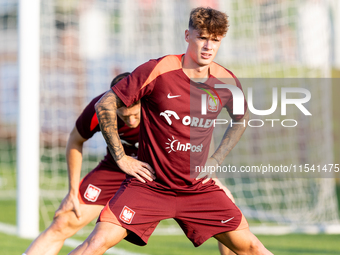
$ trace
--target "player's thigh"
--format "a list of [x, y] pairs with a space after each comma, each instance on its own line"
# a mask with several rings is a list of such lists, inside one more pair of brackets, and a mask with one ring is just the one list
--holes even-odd
[[249, 252], [254, 252], [254, 254], [257, 254], [256, 252], [262, 250], [263, 246], [260, 242], [255, 235], [250, 232], [249, 227], [244, 229], [227, 232], [221, 233], [214, 236], [218, 241], [225, 245], [233, 251], [238, 254], [253, 254]]
[[106, 248], [110, 248], [118, 243], [127, 236], [128, 233], [126, 229], [116, 224], [113, 224], [109, 222], [98, 222], [90, 235], [86, 240], [85, 242], [86, 242], [95, 246], [105, 246]]
[[[98, 217], [101, 211], [104, 207], [103, 205], [96, 205], [80, 204], [80, 210], [81, 214], [80, 221], [82, 225], [86, 225], [90, 222]], [[75, 214], [74, 215], [75, 217]]]

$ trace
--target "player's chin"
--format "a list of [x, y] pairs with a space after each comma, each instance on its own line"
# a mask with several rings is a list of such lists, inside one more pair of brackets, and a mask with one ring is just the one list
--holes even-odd
[[206, 58], [202, 58], [202, 57], [198, 59], [198, 63], [199, 65], [204, 66], [208, 65], [213, 61], [213, 57]]
[[209, 59], [199, 59], [198, 63], [200, 66], [204, 66], [211, 65], [209, 64], [213, 61]]

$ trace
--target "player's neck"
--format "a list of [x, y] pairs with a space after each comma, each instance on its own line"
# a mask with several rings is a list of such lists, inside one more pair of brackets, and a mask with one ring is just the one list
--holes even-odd
[[209, 76], [209, 65], [204, 66], [200, 66], [191, 59], [189, 58], [185, 58], [185, 54], [182, 58], [182, 69], [185, 74], [191, 79], [207, 79]]

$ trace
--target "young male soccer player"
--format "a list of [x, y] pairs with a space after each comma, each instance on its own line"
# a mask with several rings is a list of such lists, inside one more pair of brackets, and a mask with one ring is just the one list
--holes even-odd
[[[271, 254], [250, 231], [246, 220], [238, 208], [216, 184], [209, 177], [203, 180], [191, 175], [193, 166], [200, 166], [221, 164], [225, 157], [238, 141], [245, 129], [243, 120], [247, 120], [249, 114], [233, 115], [233, 97], [228, 89], [218, 89], [213, 85], [221, 83], [219, 77], [232, 79], [231, 84], [241, 89], [241, 85], [233, 74], [213, 61], [228, 27], [227, 16], [217, 10], [198, 7], [190, 13], [189, 29], [185, 31], [185, 40], [189, 43], [185, 54], [176, 56], [171, 55], [150, 61], [140, 66], [130, 75], [108, 91], [96, 105], [96, 109], [102, 132], [108, 144], [109, 149], [120, 168], [132, 177], [125, 180], [119, 190], [103, 209], [93, 232], [81, 245], [69, 254], [102, 254], [109, 248], [124, 239], [139, 245], [145, 245], [149, 237], [161, 219], [174, 218], [194, 245], [198, 246], [212, 236], [238, 254]], [[116, 110], [124, 105], [128, 106], [137, 100], [141, 100], [141, 112], [142, 116], [139, 141], [138, 160], [126, 155], [118, 135], [116, 120]], [[236, 125], [229, 126], [216, 152], [208, 159], [208, 151], [213, 129], [211, 124], [221, 110], [221, 106], [225, 106]], [[200, 112], [207, 105], [202, 102], [207, 92], [216, 94], [216, 103], [211, 111]], [[153, 181], [142, 179], [148, 172], [144, 162], [148, 163], [154, 170]], [[205, 79], [204, 83], [193, 82], [196, 78]]]
[[[109, 200], [118, 190], [122, 182], [126, 178], [126, 174], [120, 170], [109, 152], [96, 168], [86, 175], [79, 184], [82, 160], [82, 151], [83, 143], [92, 137], [96, 132], [100, 132], [100, 130], [94, 106], [97, 101], [104, 95], [102, 94], [93, 99], [87, 106], [79, 117], [74, 128], [70, 134], [67, 147], [67, 157], [69, 176], [69, 192], [62, 202], [54, 217], [53, 221], [50, 226], [35, 239], [26, 251], [26, 255], [44, 255], [48, 254], [53, 255], [58, 254], [65, 240], [73, 235], [84, 226], [97, 217], [104, 206]], [[140, 117], [140, 103], [138, 102], [128, 107], [122, 107], [117, 110], [118, 117], [118, 130], [120, 137], [124, 144], [124, 149], [127, 155], [136, 156], [137, 153]], [[131, 73], [122, 73], [112, 80], [111, 87], [122, 79]], [[219, 245], [222, 255], [227, 254], [226, 247]], [[232, 197], [229, 190], [220, 183], [218, 184]]]
[[[50, 226], [35, 239], [26, 251], [27, 255], [33, 254], [36, 255], [57, 254], [63, 245], [64, 241], [90, 222], [97, 217], [104, 206], [119, 188], [122, 182], [126, 178], [126, 174], [121, 171], [113, 159], [109, 151], [104, 159], [99, 163], [97, 167], [87, 174], [79, 184], [82, 161], [82, 153], [83, 143], [92, 137], [96, 132], [100, 132], [100, 130], [94, 106], [97, 101], [101, 98], [102, 94], [93, 99], [84, 110], [77, 120], [68, 140], [66, 153], [69, 176], [69, 192], [63, 200], [59, 208], [55, 213], [53, 221]], [[124, 141], [124, 148], [127, 154], [131, 156], [137, 156], [137, 149], [136, 144], [138, 141], [140, 117], [140, 103], [139, 102], [129, 107], [123, 107], [117, 110], [118, 120], [118, 128], [120, 139]], [[112, 86], [125, 77], [130, 73], [123, 73], [114, 78], [110, 86]]]

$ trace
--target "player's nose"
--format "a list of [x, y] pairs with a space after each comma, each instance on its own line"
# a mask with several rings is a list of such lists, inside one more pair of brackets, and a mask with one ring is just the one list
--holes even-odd
[[137, 120], [134, 116], [130, 116], [128, 120], [128, 123], [132, 126], [136, 124]]
[[207, 49], [211, 49], [212, 47], [212, 41], [209, 39], [207, 39], [204, 44], [204, 48]]

